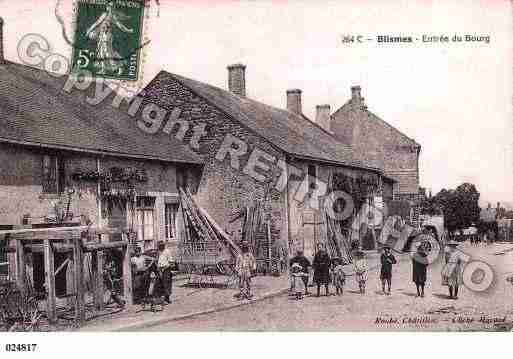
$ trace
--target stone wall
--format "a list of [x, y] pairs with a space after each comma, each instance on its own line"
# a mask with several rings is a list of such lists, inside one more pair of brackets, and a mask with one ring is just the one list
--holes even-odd
[[[45, 151], [23, 147], [4, 144], [0, 144], [0, 224], [21, 224], [22, 216], [29, 213], [33, 223], [44, 223], [44, 217], [53, 214], [53, 204], [60, 200], [67, 204], [67, 194], [58, 195], [42, 193], [42, 157]], [[113, 167], [145, 169], [149, 181], [137, 185], [137, 194], [155, 197], [155, 230], [157, 240], [163, 240], [165, 236], [164, 227], [165, 222], [164, 211], [165, 201], [171, 197], [178, 198], [177, 179], [182, 174], [182, 170], [171, 164], [152, 161], [144, 161], [118, 158], [114, 157], [101, 157], [100, 162], [100, 171], [106, 171]], [[90, 182], [76, 182], [71, 180], [70, 175], [78, 171], [97, 171], [97, 156], [62, 151], [59, 153], [65, 157], [66, 181], [69, 188], [73, 188], [76, 192], [71, 196], [70, 209], [74, 216], [74, 220], [78, 221], [80, 215], [85, 215], [92, 221], [94, 226], [108, 226], [110, 216], [104, 202], [102, 206], [103, 210], [100, 216], [97, 199], [97, 184]], [[196, 177], [189, 176], [190, 181], [199, 181]]]
[[[172, 78], [166, 78], [163, 84], [157, 76], [146, 89], [147, 100], [154, 102], [170, 112], [176, 107], [181, 109], [179, 120], [187, 124], [187, 130], [183, 139], [183, 143], [190, 144], [195, 127], [204, 125], [206, 133], [199, 142], [199, 148], [194, 150], [206, 159], [197, 195], [198, 204], [206, 210], [220, 226], [237, 239], [241, 239], [241, 221], [229, 222], [239, 211], [247, 206], [251, 206], [257, 201], [264, 201], [265, 219], [269, 219], [274, 230], [273, 240], [281, 240], [286, 242], [287, 238], [285, 195], [276, 191], [272, 184], [278, 172], [277, 159], [284, 160], [284, 153], [269, 142], [215, 107]], [[260, 150], [275, 158], [275, 163], [265, 161], [270, 167], [269, 171], [257, 171], [266, 178], [261, 182], [243, 172], [254, 149]], [[233, 164], [231, 154], [215, 159], [227, 136], [233, 136], [247, 145], [247, 151]], [[176, 125], [169, 132], [170, 136], [180, 137], [181, 125]], [[165, 101], [158, 101], [165, 96]], [[166, 93], [160, 94], [163, 89]]]
[[350, 102], [333, 114], [330, 127], [337, 138], [342, 142], [351, 145], [355, 151], [356, 157], [376, 162], [382, 165], [389, 176], [397, 181], [394, 190], [396, 194], [413, 193], [418, 193], [419, 183], [418, 161], [420, 148], [398, 131], [367, 110], [363, 105], [357, 106]]

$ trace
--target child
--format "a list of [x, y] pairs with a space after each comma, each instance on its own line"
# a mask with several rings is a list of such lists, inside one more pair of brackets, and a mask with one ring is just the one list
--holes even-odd
[[236, 262], [236, 272], [239, 278], [239, 290], [240, 288], [239, 300], [252, 298], [251, 289], [251, 279], [253, 274], [256, 270], [256, 262], [254, 256], [249, 252], [249, 248], [248, 244], [244, 242], [241, 247], [242, 253], [238, 255]]
[[[382, 290], [385, 295], [391, 295], [392, 266], [394, 264], [396, 264], [396, 260], [394, 256], [391, 252], [390, 246], [384, 245], [383, 252], [380, 259], [381, 263], [381, 269], [380, 278], [382, 282]], [[388, 287], [388, 291], [386, 291], [386, 284]]]
[[303, 271], [303, 269], [299, 263], [294, 263], [291, 268], [291, 276], [293, 283], [294, 293], [296, 300], [300, 300], [303, 299], [303, 294], [305, 291], [305, 284], [304, 277], [309, 275]]
[[359, 249], [354, 254], [355, 259], [354, 263], [355, 273], [356, 280], [359, 286], [360, 293], [365, 295], [365, 288], [368, 275], [368, 271], [367, 262], [365, 257], [365, 253]]
[[345, 284], [346, 277], [345, 273], [343, 269], [343, 262], [342, 260], [338, 258], [334, 258], [333, 261], [333, 283], [335, 287], [337, 296], [338, 295], [343, 295], [343, 288]]

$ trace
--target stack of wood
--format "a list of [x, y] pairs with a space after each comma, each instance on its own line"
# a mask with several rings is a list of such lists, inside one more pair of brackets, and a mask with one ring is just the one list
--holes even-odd
[[242, 240], [248, 243], [250, 250], [260, 264], [265, 265], [265, 271], [269, 272], [271, 267], [272, 261], [280, 257], [278, 242], [278, 238], [280, 238], [280, 234], [270, 220], [266, 220], [262, 201], [255, 201], [253, 205], [244, 207], [237, 212], [232, 222], [238, 219], [242, 219]]
[[327, 238], [327, 250], [332, 258], [336, 257], [339, 258], [347, 264], [349, 264], [353, 262], [350, 239], [350, 236], [346, 236], [342, 234], [342, 230], [340, 222], [335, 220], [331, 218], [324, 212], [325, 218]]
[[[201, 253], [201, 247], [205, 251], [212, 246], [204, 244], [206, 243], [216, 243], [218, 251], [215, 255], [219, 262], [229, 260], [233, 260], [240, 252], [239, 248], [232, 239], [212, 218], [208, 213], [195, 202], [189, 190], [180, 188], [180, 200], [183, 213], [186, 235], [184, 239], [182, 256], [184, 262], [201, 260], [206, 253]], [[199, 256], [202, 258], [192, 258]], [[194, 244], [201, 244], [199, 246]]]
[[262, 231], [263, 214], [263, 210], [261, 202], [255, 202], [253, 206], [246, 206], [239, 215], [242, 216], [242, 239], [247, 242], [251, 249], [254, 255], [257, 255], [258, 245], [261, 241], [266, 241], [267, 234]]

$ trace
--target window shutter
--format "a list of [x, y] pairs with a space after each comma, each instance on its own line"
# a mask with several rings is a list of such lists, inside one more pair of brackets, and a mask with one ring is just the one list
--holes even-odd
[[57, 179], [58, 186], [57, 184], [58, 190], [57, 188], [58, 193], [63, 193], [65, 190], [67, 183], [66, 179], [65, 162], [64, 158], [63, 158], [59, 156], [57, 159], [58, 181]]

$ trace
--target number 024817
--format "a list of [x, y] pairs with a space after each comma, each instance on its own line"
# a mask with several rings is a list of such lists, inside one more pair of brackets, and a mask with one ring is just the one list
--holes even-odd
[[38, 344], [5, 344], [5, 351], [8, 352], [32, 352], [36, 351], [37, 345]]

